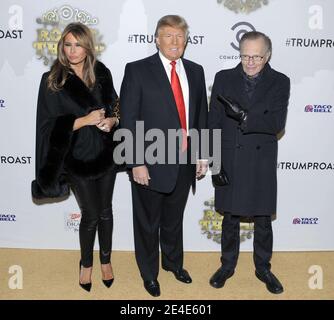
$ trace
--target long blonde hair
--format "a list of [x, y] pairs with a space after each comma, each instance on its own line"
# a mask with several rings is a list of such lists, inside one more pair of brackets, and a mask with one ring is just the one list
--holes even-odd
[[64, 85], [69, 75], [74, 73], [64, 52], [64, 47], [65, 37], [70, 33], [75, 37], [78, 42], [86, 51], [87, 56], [84, 63], [83, 70], [83, 81], [89, 89], [94, 86], [96, 78], [95, 77], [94, 69], [96, 58], [93, 36], [89, 28], [81, 23], [77, 22], [68, 24], [65, 28], [58, 43], [57, 52], [57, 58], [51, 68], [51, 71], [48, 77], [47, 84], [48, 82], [48, 88], [54, 91], [60, 90]]

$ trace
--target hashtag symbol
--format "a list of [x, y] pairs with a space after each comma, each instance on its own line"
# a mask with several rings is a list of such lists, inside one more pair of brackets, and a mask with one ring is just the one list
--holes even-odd
[[132, 43], [133, 41], [133, 35], [129, 35], [128, 40], [129, 43]]
[[290, 46], [291, 39], [289, 38], [287, 38], [286, 41], [286, 45], [287, 47]]

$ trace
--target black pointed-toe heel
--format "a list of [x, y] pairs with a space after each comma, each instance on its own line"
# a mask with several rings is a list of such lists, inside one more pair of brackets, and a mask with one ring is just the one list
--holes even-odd
[[110, 288], [113, 283], [114, 279], [113, 277], [113, 279], [105, 280], [102, 279], [104, 285], [108, 288]]
[[79, 266], [79, 283], [80, 287], [84, 289], [85, 291], [90, 292], [92, 285], [91, 281], [90, 283], [86, 283], [84, 284], [80, 283], [80, 277], [82, 264], [80, 259]]
[[90, 292], [92, 285], [92, 283], [81, 284], [79, 281], [79, 284], [81, 287], [82, 288], [88, 292]]
[[[102, 279], [103, 284], [108, 288], [110, 288], [114, 281], [114, 277], [111, 279], [106, 280]], [[109, 264], [111, 268], [112, 275], [113, 275], [111, 263], [109, 261]], [[102, 264], [101, 267], [102, 269]]]

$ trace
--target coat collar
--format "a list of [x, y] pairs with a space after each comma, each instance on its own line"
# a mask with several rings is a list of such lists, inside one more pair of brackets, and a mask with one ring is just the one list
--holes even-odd
[[[98, 106], [98, 103], [92, 92], [84, 83], [80, 78], [73, 73], [71, 73], [65, 83], [63, 88], [70, 97], [73, 100], [83, 109], [87, 111], [102, 106]], [[95, 70], [96, 80], [95, 87], [101, 88], [102, 99], [104, 106], [111, 105], [112, 101], [113, 84], [110, 72], [101, 62], [97, 61], [95, 65]]]
[[267, 62], [266, 65], [264, 67], [263, 72], [260, 79], [255, 88], [255, 90], [251, 100], [249, 100], [253, 103], [259, 100], [263, 95], [263, 93], [267, 92], [270, 87], [272, 86], [272, 82], [274, 81], [273, 73], [271, 68], [269, 64]]
[[243, 71], [242, 64], [240, 63], [235, 67], [234, 78], [234, 82], [241, 84], [236, 86], [235, 85], [236, 97], [240, 97], [238, 102], [242, 105], [248, 106], [251, 102], [252, 105], [263, 96], [263, 92], [266, 92], [271, 85], [273, 80], [272, 74], [273, 74], [271, 66], [267, 63], [264, 67], [263, 72], [262, 70], [261, 78], [257, 84], [255, 88], [254, 93], [251, 99], [249, 99], [245, 91], [243, 81], [244, 83], [243, 76]]

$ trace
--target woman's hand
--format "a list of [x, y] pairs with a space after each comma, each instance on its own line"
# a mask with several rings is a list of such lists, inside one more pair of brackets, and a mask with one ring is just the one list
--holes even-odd
[[102, 122], [105, 118], [105, 110], [103, 109], [99, 109], [91, 112], [87, 115], [85, 116], [87, 125], [97, 125]]
[[105, 111], [102, 107], [102, 109], [100, 109], [92, 111], [87, 115], [83, 117], [77, 118], [74, 123], [73, 128], [74, 131], [79, 129], [85, 126], [92, 125], [97, 125], [102, 122], [105, 118]]
[[98, 125], [97, 123], [97, 127], [101, 130], [105, 132], [110, 132], [113, 127], [113, 126], [117, 125], [118, 119], [115, 117], [110, 117], [103, 119]]

